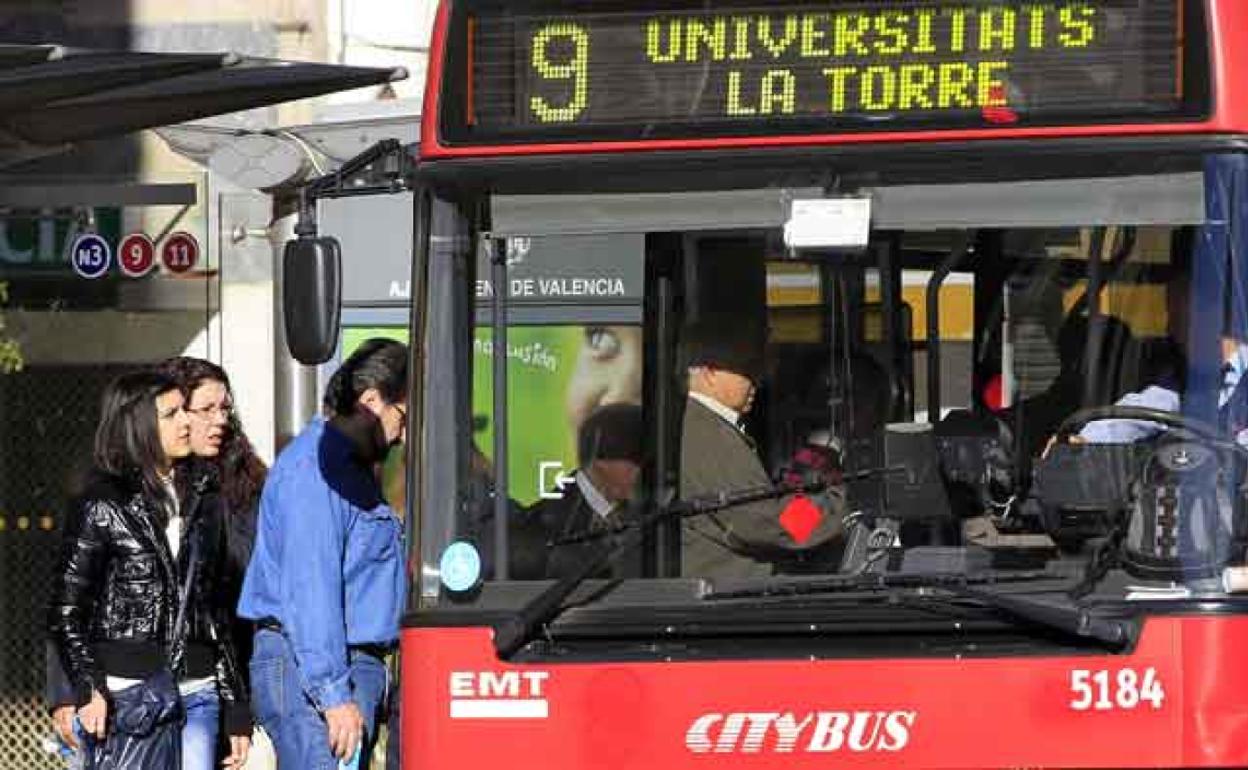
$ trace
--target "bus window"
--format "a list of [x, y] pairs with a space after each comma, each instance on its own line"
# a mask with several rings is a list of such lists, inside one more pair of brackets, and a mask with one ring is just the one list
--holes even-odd
[[[618, 248], [612, 266], [632, 264], [621, 283], [637, 290], [613, 304], [588, 296], [587, 277], [547, 278], [592, 245], [568, 236], [528, 239], [508, 281], [506, 494], [497, 491], [494, 328], [485, 311], [495, 302], [486, 259], [479, 260], [472, 366], [472, 435], [461, 533], [493, 554], [504, 510], [511, 579], [563, 577], [593, 552], [605, 552], [654, 501], [663, 480], [678, 499], [700, 505], [705, 497], [751, 495], [748, 525], [733, 522], [733, 504], [706, 510], [696, 523], [666, 524], [667, 540], [682, 543], [663, 574], [721, 578], [860, 569], [843, 522], [851, 515], [924, 518], [925, 511], [890, 511], [899, 492], [885, 470], [897, 460], [894, 433], [901, 425], [932, 425], [947, 449], [971, 419], [996, 466], [980, 471], [972, 494], [950, 480], [960, 469], [943, 467], [944, 482], [931, 478], [936, 523], [899, 530], [901, 546], [958, 545], [965, 537], [961, 522], [999, 515], [1004, 500], [1027, 491], [1030, 470], [1065, 420], [1085, 407], [1113, 405], [1155, 386], [1172, 386], [1182, 371], [1181, 321], [1173, 312], [1186, 269], [1180, 228], [1002, 229], [878, 236], [879, 248], [860, 258], [795, 260], [780, 247], [775, 232], [681, 236], [676, 251], [649, 250], [637, 236]], [[666, 467], [653, 454], [654, 415], [644, 412], [646, 368], [665, 355], [669, 379], [662, 381], [672, 429]], [[599, 570], [601, 577], [657, 576], [662, 544], [651, 539], [627, 561]], [[672, 276], [673, 301], [665, 308], [641, 293], [641, 270]], [[721, 431], [712, 436], [692, 422], [709, 406]], [[676, 330], [667, 350], [646, 347], [660, 326]], [[735, 395], [704, 380], [729, 372], [740, 384]], [[796, 489], [814, 478], [828, 484], [811, 495]]]
[[1083, 230], [1007, 233], [1005, 246], [1018, 265], [1008, 278], [999, 308], [1000, 324], [994, 324], [988, 356], [999, 352], [1005, 400], [1022, 434], [1021, 445], [1028, 457], [1036, 457], [1062, 420], [1082, 407], [1108, 405], [1174, 375], [1174, 353], [1183, 342], [1178, 318], [1169, 318], [1168, 309], [1176, 305], [1167, 298], [1183, 288], [1187, 260], [1172, 252], [1176, 235], [1173, 228], [1116, 228], [1101, 237], [1102, 283], [1097, 300], [1089, 296], [1088, 259], [1093, 233]]
[[495, 563], [496, 517], [502, 493], [508, 522], [509, 576], [514, 579], [539, 579], [564, 575], [581, 557], [604, 544], [606, 538], [560, 543], [597, 531], [632, 500], [642, 467], [641, 405], [644, 358], [640, 302], [641, 238], [628, 237], [511, 239], [507, 244], [507, 379], [505, 459], [506, 490], [498, 490], [498, 447], [495, 434], [501, 416], [495, 413], [494, 386], [496, 348], [490, 315], [495, 307], [495, 288], [486, 245], [477, 264], [477, 320], [472, 339], [472, 429], [469, 471], [466, 478], [463, 533], [480, 544], [490, 570]]

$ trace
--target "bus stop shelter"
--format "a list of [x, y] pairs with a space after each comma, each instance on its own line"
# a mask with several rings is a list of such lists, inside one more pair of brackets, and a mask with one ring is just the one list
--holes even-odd
[[[67, 153], [77, 144], [340, 91], [390, 82], [407, 76], [402, 69], [353, 67], [246, 57], [230, 53], [167, 53], [81, 49], [52, 45], [0, 45], [0, 176], [0, 212], [80, 207], [186, 205], [195, 202], [196, 185], [76, 176], [24, 177], [21, 172], [30, 162]], [[89, 438], [93, 399], [101, 383], [62, 376], [64, 392], [78, 399], [61, 403], [60, 419], [43, 420], [51, 426], [41, 433], [30, 426], [40, 410], [21, 407], [35, 402], [25, 375], [14, 375], [0, 403], [5, 419], [0, 425], [0, 604], [5, 620], [0, 642], [0, 770], [60, 766], [41, 746], [50, 729], [42, 697], [47, 582], [56, 552], [55, 518], [64, 507], [63, 478], [67, 456]], [[0, 271], [0, 284], [12, 277]], [[38, 394], [44, 404], [51, 390]]]

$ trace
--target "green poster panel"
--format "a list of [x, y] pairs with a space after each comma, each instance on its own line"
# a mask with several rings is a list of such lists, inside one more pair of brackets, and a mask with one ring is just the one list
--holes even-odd
[[[554, 486], [558, 478], [576, 469], [576, 433], [580, 424], [588, 414], [603, 404], [624, 402], [641, 403], [641, 328], [637, 326], [563, 325], [512, 327], [508, 332], [508, 450], [509, 496], [520, 505], [531, 505]], [[480, 326], [474, 332], [472, 358], [473, 445], [491, 463], [493, 456], [493, 408], [492, 329]], [[351, 327], [343, 330], [343, 356], [349, 355], [365, 339], [380, 336], [407, 342], [407, 330], [401, 327]]]

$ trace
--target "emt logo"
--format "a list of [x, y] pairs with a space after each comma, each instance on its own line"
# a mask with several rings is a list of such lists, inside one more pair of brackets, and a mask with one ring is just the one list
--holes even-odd
[[545, 719], [549, 717], [549, 705], [545, 695], [545, 686], [550, 672], [538, 671], [480, 671], [454, 671], [449, 674], [450, 719]]

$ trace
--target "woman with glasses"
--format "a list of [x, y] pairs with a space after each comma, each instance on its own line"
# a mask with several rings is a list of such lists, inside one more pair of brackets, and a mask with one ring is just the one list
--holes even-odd
[[[212, 725], [205, 724], [205, 703], [232, 705], [241, 689], [228, 636], [217, 632], [218, 518], [206, 492], [208, 485], [185, 460], [191, 453], [192, 420], [177, 381], [159, 372], [139, 372], [118, 377], [105, 391], [93, 455], [94, 467], [67, 515], [49, 610], [49, 635], [69, 682], [89, 768], [172, 770], [214, 767], [213, 754], [196, 753], [205, 730], [216, 736], [215, 710], [211, 711]], [[245, 761], [246, 743], [240, 743], [223, 765], [237, 768]]]
[[[213, 603], [219, 629], [230, 637], [238, 656], [229, 662], [247, 689], [247, 670], [251, 652], [252, 624], [239, 618], [235, 610], [254, 540], [259, 501], [267, 469], [254, 450], [235, 413], [232, 388], [225, 370], [215, 364], [200, 358], [181, 356], [165, 360], [158, 369], [176, 382], [185, 399], [190, 420], [191, 457], [185, 462], [199, 474], [207, 474], [213, 481], [205, 504], [216, 514], [218, 545], [222, 560]], [[184, 736], [184, 770], [209, 770], [217, 750], [218, 725], [226, 739], [223, 748], [227, 757], [246, 758], [253, 726], [249, 705], [241, 692], [231, 703], [222, 703], [211, 690], [203, 690], [195, 702], [197, 712], [188, 708], [188, 717], [197, 716], [201, 728]]]

